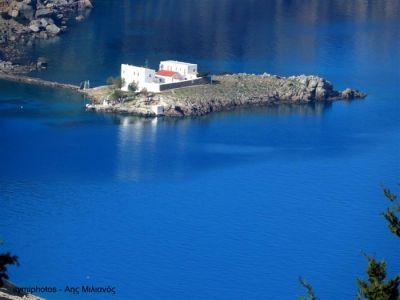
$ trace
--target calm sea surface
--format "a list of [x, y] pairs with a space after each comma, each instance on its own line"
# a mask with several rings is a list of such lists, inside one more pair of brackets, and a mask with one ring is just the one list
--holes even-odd
[[21, 267], [11, 269], [12, 280], [22, 286], [53, 286], [57, 287], [89, 285], [117, 287], [117, 295], [102, 294], [74, 296], [62, 292], [42, 295], [50, 299], [293, 299], [304, 291], [296, 279], [301, 275], [313, 284], [316, 294], [322, 299], [354, 299], [357, 277], [364, 274], [366, 262], [362, 252], [387, 259], [389, 276], [400, 272], [399, 240], [390, 235], [381, 213], [387, 205], [380, 190], [382, 183], [395, 189], [400, 179], [400, 26], [400, 1], [350, 1], [180, 0], [95, 0], [96, 7], [83, 23], [71, 27], [70, 32], [59, 39], [36, 44], [30, 55], [49, 57], [49, 69], [34, 76], [76, 83], [89, 78], [94, 85], [102, 84], [108, 75], [117, 75], [120, 63], [145, 64], [155, 68], [160, 59], [176, 59], [196, 62], [203, 71], [290, 74], [318, 74], [332, 81], [339, 90], [351, 85], [370, 94], [365, 101], [339, 102], [327, 105], [283, 106], [240, 110], [193, 119], [149, 119], [84, 112], [84, 100], [73, 93], [0, 81], [0, 237], [6, 242], [2, 249], [19, 255]]

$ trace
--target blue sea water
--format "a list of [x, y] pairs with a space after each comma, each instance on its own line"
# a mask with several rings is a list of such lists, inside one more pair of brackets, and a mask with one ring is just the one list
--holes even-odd
[[34, 76], [75, 83], [88, 78], [94, 84], [102, 84], [108, 75], [117, 75], [120, 63], [145, 64], [155, 67], [160, 59], [176, 59], [197, 62], [203, 71], [291, 74], [318, 74], [332, 81], [339, 90], [351, 86], [368, 93], [368, 98], [361, 101], [295, 106], [278, 106], [241, 110], [188, 119], [150, 119], [84, 112], [85, 100], [71, 92], [0, 81], [0, 236], [5, 242], [2, 248], [18, 255], [22, 266], [10, 268], [11, 279], [21, 286], [54, 286], [62, 290], [67, 286], [116, 286], [117, 294], [68, 294], [63, 291], [41, 295], [49, 299], [292, 299], [305, 292], [298, 282], [299, 275], [308, 279], [320, 299], [353, 299], [357, 291], [356, 278], [365, 274], [366, 262], [363, 253], [386, 259], [389, 276], [400, 272], [399, 241], [389, 233], [381, 213], [388, 205], [381, 192], [381, 184], [395, 189], [400, 179], [400, 103], [400, 4], [397, 0], [379, 1], [278, 1], [250, 0], [213, 1], [95, 0], [96, 7], [83, 23], [72, 26], [69, 33], [56, 40], [38, 43], [30, 54], [49, 57], [49, 69]]

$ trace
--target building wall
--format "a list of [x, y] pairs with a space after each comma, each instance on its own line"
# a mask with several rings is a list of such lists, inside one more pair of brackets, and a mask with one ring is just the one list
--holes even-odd
[[181, 62], [169, 61], [162, 61], [161, 60], [159, 69], [162, 70], [174, 71], [180, 73], [184, 78], [189, 79], [196, 79], [197, 77], [197, 65], [195, 64], [190, 64]]
[[164, 84], [159, 85], [159, 91], [163, 91], [171, 89], [179, 88], [197, 85], [207, 84], [211, 82], [211, 77], [206, 77], [202, 78], [198, 78], [193, 80], [188, 80], [177, 82], [172, 83]]
[[138, 67], [130, 65], [122, 64], [121, 67], [121, 77], [124, 81], [124, 83], [125, 83], [121, 89], [121, 90], [126, 91], [128, 91], [128, 87], [130, 83], [135, 82], [138, 86], [138, 91], [142, 90], [143, 88], [147, 88], [147, 84], [154, 83], [156, 77], [155, 76], [155, 70], [150, 69], [141, 67]]
[[157, 93], [160, 92], [160, 83], [156, 83], [154, 82], [152, 83], [148, 83], [144, 84], [143, 88], [144, 88], [149, 92]]
[[175, 62], [160, 62], [160, 69], [174, 71], [179, 73], [187, 79], [182, 81], [179, 76], [171, 77], [156, 75], [155, 70], [124, 64], [121, 65], [121, 77], [125, 83], [121, 90], [128, 91], [128, 87], [130, 83], [135, 82], [138, 86], [137, 92], [145, 89], [149, 92], [157, 93], [161, 91], [176, 88], [200, 84], [210, 83], [210, 78], [197, 78], [197, 64], [191, 64]]
[[156, 77], [160, 79], [160, 83], [165, 84], [163, 83], [168, 83], [179, 82], [185, 79], [178, 74], [174, 76], [165, 76], [157, 75], [156, 73]]

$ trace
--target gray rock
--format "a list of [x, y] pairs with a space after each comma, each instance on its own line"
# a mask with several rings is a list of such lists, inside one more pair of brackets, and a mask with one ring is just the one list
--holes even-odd
[[75, 18], [77, 22], [78, 21], [79, 22], [84, 20], [84, 16], [80, 15]]
[[40, 21], [40, 26], [45, 28], [49, 25], [48, 21], [44, 18], [41, 18]]
[[359, 98], [365, 98], [366, 96], [366, 94], [361, 92], [357, 90], [349, 89], [351, 88], [347, 88], [341, 92], [340, 95], [341, 98], [349, 100]]
[[10, 17], [11, 16], [13, 18], [17, 18], [19, 14], [19, 11], [15, 9], [12, 10], [11, 9], [8, 13]]
[[53, 24], [49, 24], [51, 25], [46, 26], [46, 30], [49, 34], [53, 35], [57, 35], [60, 31], [60, 29], [57, 25]]
[[28, 20], [32, 20], [34, 17], [35, 13], [33, 7], [27, 4], [24, 4], [21, 9], [20, 12], [21, 16], [26, 19]]
[[78, 8], [81, 9], [91, 9], [93, 6], [90, 0], [79, 0], [78, 3]]
[[318, 81], [314, 78], [312, 78], [308, 83], [308, 87], [311, 88], [316, 88], [318, 84]]
[[51, 17], [55, 13], [53, 9], [47, 8], [41, 8], [43, 9], [38, 9], [36, 12], [36, 18], [49, 17]]
[[46, 31], [41, 31], [38, 36], [40, 39], [47, 39], [48, 37], [48, 33], [47, 35]]
[[36, 64], [37, 69], [46, 69], [47, 67], [47, 60], [45, 58], [41, 57], [39, 57]]
[[36, 33], [40, 31], [40, 27], [36, 24], [33, 24], [29, 26], [29, 28], [31, 31]]

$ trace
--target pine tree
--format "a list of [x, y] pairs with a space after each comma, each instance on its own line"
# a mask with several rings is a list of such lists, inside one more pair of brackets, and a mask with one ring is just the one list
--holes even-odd
[[[8, 270], [6, 266], [9, 265], [19, 265], [17, 256], [12, 255], [9, 253], [2, 253], [4, 254], [0, 254], [0, 286], [1, 288], [4, 284], [4, 280], [7, 279], [9, 279], [9, 276], [7, 274], [7, 273]], [[0, 244], [2, 243], [0, 240]]]
[[301, 277], [299, 277], [299, 281], [302, 286], [307, 290], [308, 297], [306, 298], [302, 296], [299, 296], [298, 299], [301, 300], [318, 300], [318, 299], [315, 295], [312, 286], [308, 282]]
[[398, 197], [389, 190], [390, 189], [385, 188], [383, 190], [385, 196], [393, 205], [386, 210], [383, 214], [388, 223], [389, 230], [395, 235], [400, 238], [400, 222], [399, 218], [396, 214], [400, 213], [400, 204], [396, 203], [397, 198]]
[[[380, 300], [400, 300], [399, 292], [400, 275], [397, 275], [392, 279], [385, 281], [387, 275], [386, 272], [386, 264], [384, 260], [379, 262], [372, 257], [367, 257], [368, 263], [367, 273], [368, 275], [368, 280], [357, 279], [357, 283], [359, 288], [359, 291], [357, 295], [357, 299]], [[388, 189], [384, 187], [383, 191], [384, 195], [393, 205], [386, 210], [383, 214], [388, 223], [389, 230], [396, 236], [400, 238], [400, 224], [398, 216], [395, 214], [400, 212], [400, 206], [396, 203], [397, 196]]]
[[[400, 274], [391, 279], [386, 279], [387, 276], [386, 271], [386, 264], [384, 260], [378, 262], [375, 258], [367, 256], [368, 264], [366, 272], [368, 276], [368, 280], [357, 279], [359, 291], [356, 296], [357, 300], [400, 300], [400, 294], [399, 290], [400, 280]], [[384, 196], [393, 204], [383, 214], [388, 223], [388, 228], [395, 236], [400, 237], [400, 219], [398, 215], [400, 212], [400, 205], [396, 202], [398, 197], [385, 187], [383, 190]], [[307, 298], [300, 296], [298, 300], [317, 300], [313, 291], [312, 286], [303, 279], [299, 278], [300, 284], [306, 288], [308, 296]]]
[[359, 288], [359, 292], [357, 296], [358, 299], [379, 300], [399, 300], [399, 291], [400, 275], [395, 276], [394, 278], [389, 280], [385, 282], [386, 276], [386, 264], [384, 260], [379, 262], [371, 257], [367, 257], [368, 263], [368, 267], [366, 271], [368, 275], [368, 282], [357, 278], [357, 283]]

